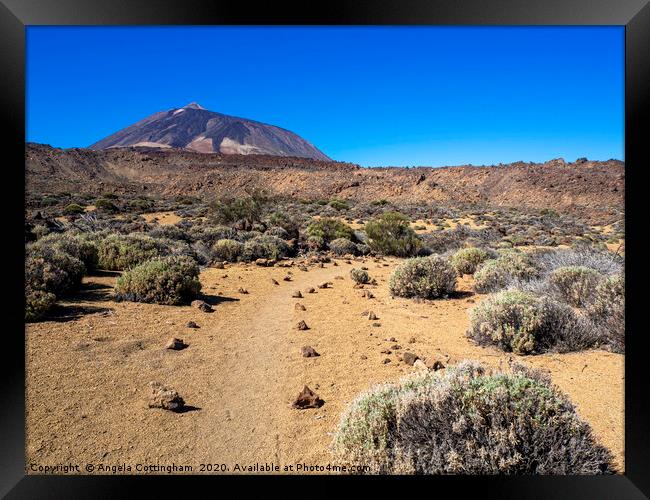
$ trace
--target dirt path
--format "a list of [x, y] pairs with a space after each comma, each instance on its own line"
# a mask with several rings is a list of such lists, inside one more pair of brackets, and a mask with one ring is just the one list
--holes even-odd
[[[469, 310], [482, 298], [472, 294], [469, 279], [459, 280], [460, 294], [451, 299], [425, 303], [389, 297], [387, 281], [397, 261], [368, 261], [309, 266], [308, 271], [291, 268], [292, 281], [283, 281], [288, 269], [238, 265], [223, 270], [210, 268], [201, 273], [203, 291], [214, 304], [215, 313], [203, 313], [194, 308], [110, 301], [110, 293], [115, 276], [89, 277], [82, 293], [66, 302], [58, 319], [27, 326], [27, 462], [37, 464], [84, 463], [130, 466], [137, 473], [136, 464], [191, 465], [194, 473], [201, 472], [200, 463], [225, 464], [232, 473], [236, 464], [328, 465], [331, 436], [346, 405], [359, 393], [377, 383], [396, 380], [413, 370], [398, 359], [406, 349], [422, 357], [435, 355], [451, 363], [470, 357], [495, 366], [508, 360], [508, 354], [474, 345], [465, 336]], [[572, 399], [581, 415], [590, 422], [597, 437], [613, 451], [620, 466], [623, 462], [623, 356], [598, 350], [576, 353], [521, 357], [518, 361], [549, 371], [554, 382]], [[175, 387], [192, 410], [178, 414], [147, 408], [148, 383], [153, 380]], [[379, 284], [370, 288], [375, 298], [364, 298], [349, 278], [349, 269], [364, 265]], [[305, 384], [318, 393], [326, 402], [320, 409], [296, 410], [290, 404]], [[182, 337], [189, 347], [179, 352], [163, 349], [170, 336]], [[322, 356], [306, 359], [299, 353], [303, 345], [312, 345]], [[311, 329], [299, 332], [295, 325], [303, 319]], [[185, 327], [188, 320], [200, 324], [199, 330]], [[302, 290], [303, 299], [291, 298], [293, 290]], [[318, 289], [318, 283], [333, 282], [332, 288]], [[377, 321], [367, 320], [368, 310], [379, 316]], [[295, 302], [305, 305], [306, 311], [295, 311]], [[316, 287], [316, 293], [306, 294], [307, 287]], [[238, 293], [243, 286], [249, 294]]]

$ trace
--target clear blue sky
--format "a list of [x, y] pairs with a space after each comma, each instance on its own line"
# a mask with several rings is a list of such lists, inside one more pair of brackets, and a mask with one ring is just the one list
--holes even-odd
[[334, 159], [368, 166], [484, 164], [517, 161], [543, 161], [553, 158], [624, 159], [624, 31], [622, 27], [140, 27], [28, 27], [27, 32], [27, 140], [62, 147], [84, 147], [155, 112], [180, 107], [194, 100], [208, 109], [274, 124], [298, 133]]

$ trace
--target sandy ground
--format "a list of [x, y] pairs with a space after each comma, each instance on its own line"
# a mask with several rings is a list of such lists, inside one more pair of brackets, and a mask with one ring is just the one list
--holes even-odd
[[172, 211], [167, 211], [165, 212], [154, 212], [142, 214], [141, 217], [144, 218], [147, 223], [157, 222], [160, 225], [172, 225], [179, 222], [183, 219]]
[[[328, 448], [343, 408], [359, 393], [380, 382], [397, 380], [414, 369], [398, 360], [401, 352], [410, 351], [422, 357], [435, 355], [453, 362], [471, 357], [495, 366], [509, 358], [499, 350], [475, 346], [463, 335], [468, 325], [468, 310], [482, 298], [471, 293], [471, 279], [460, 280], [460, 294], [452, 299], [423, 303], [389, 297], [386, 283], [396, 261], [368, 259], [365, 263], [338, 261], [338, 265], [310, 266], [306, 272], [292, 267], [292, 281], [283, 281], [288, 269], [239, 265], [202, 271], [203, 290], [216, 311], [206, 314], [194, 308], [113, 302], [109, 299], [115, 275], [85, 278], [84, 290], [63, 304], [57, 320], [27, 325], [27, 464], [74, 464], [128, 465], [136, 472], [136, 464], [191, 465], [194, 473], [202, 472], [200, 464], [224, 464], [232, 473], [236, 464], [247, 466], [258, 463], [327, 465], [331, 460]], [[580, 415], [590, 423], [598, 439], [614, 453], [619, 467], [623, 469], [624, 421], [624, 356], [599, 350], [516, 358], [521, 362], [549, 371], [553, 380], [574, 402]], [[148, 383], [157, 380], [178, 390], [191, 410], [179, 414], [147, 407]], [[348, 276], [350, 268], [366, 265], [379, 286], [369, 287], [376, 298], [364, 298]], [[295, 410], [290, 405], [305, 383], [326, 401], [320, 409]], [[173, 336], [182, 338], [190, 347], [178, 352], [164, 349], [165, 342]], [[299, 353], [303, 345], [312, 345], [322, 356], [306, 359]], [[298, 332], [296, 324], [303, 319], [311, 329]], [[184, 327], [190, 319], [201, 325], [199, 330]], [[293, 290], [303, 290], [303, 299], [290, 298]], [[317, 285], [330, 280], [332, 288], [318, 290]], [[373, 311], [380, 319], [368, 321], [366, 311]], [[402, 346], [389, 355], [380, 352], [396, 345]], [[303, 313], [295, 310], [296, 301], [307, 307]], [[304, 293], [312, 285], [317, 293]], [[238, 293], [241, 286], [250, 293]], [[218, 469], [213, 465], [203, 472]]]

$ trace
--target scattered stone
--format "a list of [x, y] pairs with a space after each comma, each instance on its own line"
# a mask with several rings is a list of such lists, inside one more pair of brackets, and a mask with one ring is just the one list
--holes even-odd
[[279, 285], [279, 282], [278, 282], [274, 279], [272, 277], [271, 282], [271, 283], [275, 285]]
[[297, 328], [297, 329], [302, 331], [307, 330], [309, 330], [309, 328], [304, 320], [302, 320], [298, 323]]
[[361, 354], [360, 359], [365, 360], [367, 359], [367, 356], [366, 355], [362, 355]]
[[413, 364], [413, 366], [416, 370], [421, 371], [428, 371], [428, 369], [425, 364], [421, 359], [417, 359]]
[[387, 339], [387, 341], [394, 342], [396, 342], [397, 341], [395, 337], [391, 337]]
[[414, 343], [416, 342], [416, 338], [415, 337], [411, 337], [408, 341], [408, 343]]
[[203, 312], [209, 313], [214, 311], [214, 310], [211, 305], [208, 304], [202, 300], [195, 300], [191, 302], [191, 306], [197, 308]]
[[158, 382], [150, 382], [151, 393], [150, 395], [148, 404], [149, 408], [160, 408], [171, 411], [178, 412], [184, 407], [185, 403], [182, 397], [178, 393], [178, 392], [170, 388], [165, 387]]
[[385, 358], [382, 362], [383, 364], [387, 364], [391, 362], [391, 359], [389, 358]]
[[239, 293], [242, 294], [247, 294], [249, 293], [245, 288], [241, 287], [238, 290]]
[[306, 307], [300, 303], [296, 303], [295, 306], [295, 310], [300, 311], [306, 311]]
[[377, 320], [378, 318], [374, 312], [370, 311], [368, 314], [368, 319], [371, 320]]
[[394, 345], [390, 347], [392, 348], [390, 349], [395, 350], [400, 350], [401, 348], [401, 346], [397, 344]]
[[186, 323], [186, 327], [189, 328], [197, 329], [200, 328], [198, 324], [193, 321], [189, 321]]
[[389, 349], [385, 349], [381, 351], [382, 354], [386, 354], [388, 355], [392, 354], [392, 351]]
[[212, 267], [218, 269], [224, 269], [225, 267], [223, 263], [224, 262], [216, 262], [212, 264]]
[[316, 357], [320, 356], [320, 354], [316, 352], [314, 348], [310, 346], [303, 346], [301, 349], [301, 353], [303, 357]]
[[176, 338], [174, 337], [169, 340], [165, 347], [166, 349], [175, 350], [181, 350], [187, 347], [188, 347], [188, 345], [184, 343], [182, 339]]
[[293, 278], [289, 275], [285, 275], [287, 276], [284, 276], [283, 280], [286, 281], [291, 281], [292, 279]]
[[308, 293], [315, 293], [315, 289], [313, 287], [309, 287], [306, 291]]
[[411, 366], [420, 358], [418, 356], [410, 352], [405, 352], [402, 356], [402, 360], [407, 364]]
[[425, 360], [425, 364], [428, 370], [432, 371], [436, 371], [445, 368], [444, 364], [439, 360], [435, 358], [431, 357], [433, 358], [428, 358]]
[[315, 393], [305, 385], [302, 391], [298, 395], [292, 406], [297, 409], [317, 408], [321, 407], [325, 402]]
[[353, 285], [353, 289], [363, 289], [365, 285], [361, 283], [356, 283]]
[[333, 263], [333, 266], [338, 266], [339, 265], [335, 260]]
[[292, 298], [303, 298], [303, 297], [302, 293], [298, 290], [292, 293]]
[[377, 322], [374, 323], [373, 322], [371, 326], [376, 327], [381, 327], [381, 324]]
[[470, 298], [465, 302], [470, 303], [475, 303], [475, 300]]
[[255, 261], [255, 264], [259, 266], [266, 267], [272, 267], [275, 263], [275, 261], [273, 260], [260, 258]]

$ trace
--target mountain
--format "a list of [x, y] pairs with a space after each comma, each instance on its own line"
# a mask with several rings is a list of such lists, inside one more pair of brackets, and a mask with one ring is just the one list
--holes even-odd
[[158, 112], [91, 145], [90, 149], [99, 150], [111, 148], [137, 146], [160, 148], [176, 148], [205, 153], [242, 154], [260, 154], [309, 158], [319, 160], [330, 160], [325, 154], [293, 132], [272, 125], [207, 110], [198, 104], [193, 102], [181, 108]]

